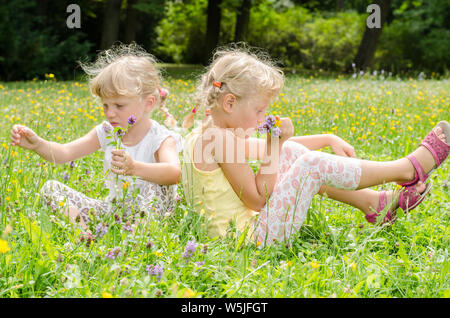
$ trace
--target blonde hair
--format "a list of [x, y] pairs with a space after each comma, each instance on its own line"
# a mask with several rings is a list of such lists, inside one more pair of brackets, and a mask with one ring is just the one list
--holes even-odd
[[101, 98], [107, 98], [116, 96], [141, 97], [154, 96], [160, 111], [162, 111], [166, 117], [165, 124], [172, 127], [177, 123], [164, 105], [168, 91], [161, 88], [161, 78], [160, 71], [155, 67], [156, 59], [142, 48], [135, 43], [127, 45], [119, 43], [110, 48], [99, 53], [95, 62], [91, 64], [79, 63], [82, 68], [89, 77], [89, 84], [91, 93]]
[[196, 94], [196, 106], [194, 111], [185, 118], [183, 125], [186, 128], [192, 125], [193, 121], [193, 114], [200, 108], [210, 109], [218, 105], [219, 99], [226, 94], [231, 93], [239, 100], [245, 98], [250, 97], [254, 94], [265, 94], [273, 98], [279, 94], [284, 84], [284, 74], [282, 70], [274, 64], [267, 55], [261, 52], [253, 53], [246, 48], [238, 48], [231, 46], [232, 47], [218, 49], [214, 54], [212, 63], [208, 66], [206, 71], [201, 77]]

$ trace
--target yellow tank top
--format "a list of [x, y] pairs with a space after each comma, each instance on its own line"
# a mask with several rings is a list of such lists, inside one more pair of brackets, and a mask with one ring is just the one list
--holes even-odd
[[236, 194], [220, 167], [211, 171], [203, 171], [195, 167], [193, 160], [194, 146], [197, 140], [201, 135], [201, 129], [196, 128], [186, 136], [183, 150], [182, 179], [186, 200], [195, 208], [196, 213], [204, 213], [208, 221], [208, 233], [209, 237], [224, 236], [229, 228], [230, 222], [234, 222], [238, 231], [243, 233], [249, 225], [247, 240], [253, 231], [253, 224], [254, 218], [258, 213], [246, 207]]

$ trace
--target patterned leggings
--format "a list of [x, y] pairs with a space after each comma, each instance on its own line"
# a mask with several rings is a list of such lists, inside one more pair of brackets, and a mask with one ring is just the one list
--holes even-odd
[[261, 211], [256, 222], [254, 237], [262, 246], [269, 245], [276, 241], [281, 242], [288, 241], [291, 235], [296, 233], [300, 228], [306, 217], [306, 213], [310, 206], [314, 195], [318, 193], [322, 185], [329, 185], [340, 189], [355, 190], [359, 184], [361, 176], [361, 164], [358, 159], [334, 155], [317, 151], [311, 151], [299, 143], [288, 141], [283, 144], [280, 156], [280, 163], [278, 179], [273, 192], [265, 206]]
[[[114, 206], [113, 202], [106, 200], [93, 199], [55, 180], [49, 180], [43, 186], [40, 191], [41, 195], [49, 206], [55, 209], [67, 205], [77, 208], [86, 224], [90, 221], [89, 215], [89, 211], [95, 215], [106, 213], [111, 213], [116, 205], [120, 210], [122, 207], [122, 202], [120, 199]], [[169, 186], [156, 184], [148, 182], [147, 185], [135, 199], [129, 196], [125, 198], [125, 216], [129, 215], [133, 212], [138, 212], [143, 211], [149, 213], [155, 211], [161, 214], [173, 210], [176, 192], [176, 185]]]

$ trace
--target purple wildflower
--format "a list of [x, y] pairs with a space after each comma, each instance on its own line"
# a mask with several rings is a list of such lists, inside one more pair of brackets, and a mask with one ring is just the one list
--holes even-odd
[[149, 275], [156, 276], [159, 282], [162, 276], [163, 272], [164, 269], [162, 265], [155, 264], [157, 265], [147, 265], [146, 267], [146, 271], [147, 271]]
[[97, 225], [96, 232], [96, 236], [100, 238], [102, 238], [106, 234], [108, 230], [108, 226], [106, 225], [102, 225], [101, 223]]
[[195, 265], [198, 267], [200, 267], [205, 264], [205, 261], [198, 261], [200, 262], [195, 262]]
[[127, 221], [125, 225], [123, 225], [123, 229], [126, 231], [130, 232], [132, 231], [132, 227], [131, 226], [130, 221]]
[[125, 133], [123, 130], [124, 129], [118, 129], [116, 133], [117, 138], [118, 137], [122, 137]]
[[115, 222], [118, 224], [121, 223], [121, 219], [119, 215], [116, 213], [114, 215]]
[[106, 122], [104, 122], [102, 127], [103, 127], [104, 132], [108, 134], [109, 133], [111, 132], [112, 128], [111, 124], [110, 124]]
[[117, 247], [113, 249], [106, 254], [105, 257], [110, 259], [114, 259], [119, 256], [121, 255], [120, 250], [121, 249]]
[[267, 122], [265, 122], [257, 128], [258, 132], [262, 134], [267, 133], [270, 131], [270, 127]]
[[280, 137], [281, 133], [281, 129], [278, 127], [274, 127], [272, 130], [272, 135], [275, 137]]
[[275, 116], [271, 115], [269, 115], [266, 117], [266, 121], [269, 126], [270, 127], [274, 126], [276, 122]]
[[190, 259], [188, 258], [192, 257], [195, 252], [197, 247], [197, 243], [194, 241], [188, 241], [186, 245], [185, 250], [182, 256], [184, 257], [182, 258]]
[[128, 119], [128, 124], [130, 125], [134, 125], [136, 121], [136, 117], [133, 115], [131, 115]]
[[74, 161], [71, 161], [69, 167], [70, 165], [71, 170], [72, 169], [76, 166], [75, 165]]
[[272, 115], [267, 115], [266, 118], [265, 122], [257, 128], [258, 132], [262, 134], [266, 133], [270, 133], [274, 136], [276, 137], [280, 137], [281, 135], [281, 130], [280, 128], [276, 126], [277, 121], [276, 117]]
[[65, 172], [64, 172], [62, 177], [64, 181], [68, 181], [69, 177], [69, 175]]

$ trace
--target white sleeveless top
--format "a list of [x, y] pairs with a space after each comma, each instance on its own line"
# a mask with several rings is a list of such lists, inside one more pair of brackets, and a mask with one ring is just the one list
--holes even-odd
[[[110, 201], [115, 198], [122, 199], [122, 183], [129, 182], [129, 186], [127, 193], [131, 194], [137, 189], [141, 190], [150, 182], [133, 176], [117, 175], [110, 171], [112, 156], [111, 152], [116, 147], [108, 144], [113, 140], [105, 138], [111, 134], [107, 132], [107, 127], [112, 127], [105, 121], [95, 127], [101, 148], [105, 154], [103, 163], [103, 167], [105, 174], [105, 186], [110, 190], [106, 200]], [[161, 144], [166, 138], [172, 136], [176, 142], [177, 153], [181, 151], [183, 146], [183, 141], [181, 136], [177, 133], [170, 130], [152, 119], [152, 124], [149, 130], [142, 140], [137, 144], [133, 146], [127, 146], [122, 144], [121, 146], [131, 157], [134, 160], [146, 163], [156, 163], [154, 154], [159, 148]]]

